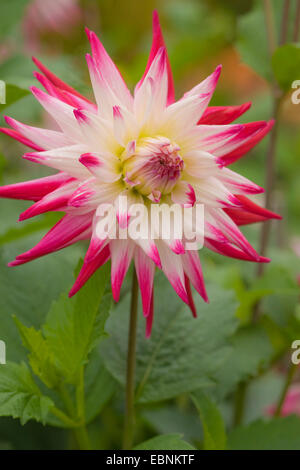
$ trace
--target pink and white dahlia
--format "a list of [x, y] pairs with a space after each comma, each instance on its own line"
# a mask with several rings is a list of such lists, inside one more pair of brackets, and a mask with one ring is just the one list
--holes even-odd
[[[220, 254], [247, 261], [266, 262], [247, 241], [238, 226], [279, 217], [250, 200], [247, 196], [263, 192], [262, 188], [229, 169], [228, 165], [239, 159], [266, 135], [274, 123], [262, 121], [246, 124], [229, 124], [249, 108], [250, 103], [231, 107], [208, 107], [219, 78], [222, 66], [175, 102], [172, 74], [157, 15], [154, 11], [152, 48], [146, 69], [132, 96], [114, 63], [95, 34], [87, 29], [93, 55], [87, 54], [87, 62], [95, 99], [92, 103], [58, 78], [35, 58], [34, 62], [41, 72], [34, 74], [47, 92], [32, 86], [32, 93], [45, 109], [56, 121], [60, 129], [56, 131], [31, 127], [6, 116], [6, 121], [12, 128], [0, 130], [35, 150], [24, 155], [25, 159], [57, 169], [57, 174], [32, 181], [0, 187], [0, 196], [34, 201], [33, 205], [20, 215], [20, 221], [50, 211], [62, 211], [66, 213], [35, 247], [17, 257], [9, 266], [17, 266], [66, 247], [80, 240], [90, 240], [83, 266], [69, 295], [74, 295], [99, 267], [111, 259], [111, 283], [114, 300], [118, 301], [123, 280], [133, 259], [142, 296], [143, 311], [146, 318], [146, 334], [150, 334], [153, 316], [153, 281], [155, 266], [162, 270], [181, 299], [196, 313], [191, 294], [190, 282], [206, 302], [207, 299], [198, 250], [186, 250], [185, 238], [168, 240], [158, 237], [113, 239], [99, 229], [99, 207], [108, 202], [118, 208], [115, 217], [106, 219], [111, 229], [130, 225], [132, 204], [178, 204], [183, 208], [201, 204], [205, 207], [204, 246]], [[128, 207], [123, 210], [119, 199], [127, 196]]]

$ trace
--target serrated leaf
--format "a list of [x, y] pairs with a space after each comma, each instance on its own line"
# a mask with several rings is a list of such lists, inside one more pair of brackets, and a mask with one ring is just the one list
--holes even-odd
[[31, 325], [38, 329], [44, 321], [54, 299], [71, 284], [73, 278], [74, 260], [79, 258], [81, 251], [74, 247], [68, 249], [17, 268], [8, 268], [7, 263], [13, 259], [17, 253], [28, 250], [38, 240], [37, 236], [29, 240], [19, 241], [1, 248], [0, 253], [0, 309], [1, 339], [5, 341], [7, 348], [7, 359], [15, 362], [19, 362], [27, 358], [26, 350], [22, 345], [21, 339], [12, 317], [14, 314], [24, 324]]
[[171, 434], [165, 435], [157, 436], [142, 443], [135, 447], [134, 450], [196, 450], [190, 444], [182, 440], [180, 434]]
[[58, 301], [54, 302], [47, 317], [46, 323], [43, 327], [43, 332], [55, 361], [55, 365], [67, 382], [76, 383], [79, 370], [86, 363], [88, 355], [100, 339], [105, 335], [104, 328], [105, 322], [108, 317], [111, 303], [111, 295], [104, 292], [109, 279], [109, 266], [105, 265], [95, 273], [92, 277], [78, 293], [70, 300], [66, 294], [61, 295]]
[[14, 418], [20, 418], [21, 425], [32, 419], [45, 423], [46, 417], [53, 404], [52, 400], [48, 397], [42, 395], [38, 387], [34, 381], [25, 363], [18, 364], [10, 362], [0, 367], [0, 416], [11, 416]]
[[268, 421], [259, 420], [252, 423], [250, 425], [237, 428], [231, 432], [228, 437], [228, 448], [235, 450], [300, 450], [300, 442], [299, 438], [300, 432], [300, 418], [295, 416], [289, 416], [284, 418], [275, 418]]
[[201, 391], [197, 391], [192, 394], [192, 398], [200, 416], [203, 428], [204, 434], [203, 446], [204, 450], [226, 450], [226, 434], [224, 422], [221, 414], [216, 405], [206, 394]]
[[[139, 321], [137, 339], [137, 359], [136, 370], [137, 400], [142, 403], [159, 401], [174, 397], [185, 392], [212, 385], [211, 376], [222, 365], [230, 351], [227, 339], [235, 330], [237, 323], [235, 316], [235, 312], [237, 304], [231, 291], [227, 291], [215, 286], [208, 286], [210, 298], [210, 304], [206, 304], [195, 294], [195, 300], [198, 312], [198, 319], [192, 318], [191, 313], [173, 291], [165, 277], [160, 273], [155, 280], [155, 309], [153, 329], [151, 339], [146, 339], [144, 330], [145, 326], [141, 315]], [[107, 322], [107, 330], [111, 336], [101, 346], [102, 356], [107, 368], [120, 383], [125, 384], [129, 307], [130, 300], [128, 295], [119, 303]]]
[[24, 325], [15, 317], [14, 319], [22, 339], [23, 344], [29, 351], [29, 362], [33, 372], [50, 388], [55, 388], [59, 381], [59, 377], [54, 366], [54, 357], [50, 350], [47, 342], [43, 336], [41, 331], [31, 327], [29, 328]]
[[277, 48], [272, 57], [272, 67], [274, 75], [279, 85], [283, 91], [287, 91], [291, 90], [292, 82], [300, 77], [300, 44], [286, 44], [278, 48]]

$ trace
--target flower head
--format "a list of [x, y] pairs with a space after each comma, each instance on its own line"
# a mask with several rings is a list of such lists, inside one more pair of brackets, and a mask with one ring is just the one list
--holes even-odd
[[[197, 203], [204, 204], [205, 216], [203, 233], [205, 246], [223, 255], [249, 261], [266, 262], [247, 241], [238, 226], [279, 216], [258, 206], [247, 196], [262, 192], [262, 188], [226, 167], [255, 146], [269, 130], [273, 123], [264, 121], [241, 125], [230, 123], [249, 108], [249, 103], [231, 107], [208, 107], [221, 72], [221, 65], [207, 78], [175, 102], [172, 74], [157, 15], [154, 11], [152, 48], [146, 69], [132, 96], [116, 67], [95, 34], [87, 29], [93, 55], [87, 55], [87, 62], [95, 98], [95, 104], [88, 100], [53, 74], [35, 58], [34, 62], [42, 72], [35, 75], [47, 92], [32, 86], [32, 93], [45, 109], [56, 121], [60, 129], [56, 131], [31, 127], [10, 118], [5, 118], [11, 129], [1, 129], [34, 150], [23, 157], [59, 171], [53, 176], [0, 188], [0, 196], [31, 200], [35, 203], [20, 216], [20, 221], [48, 211], [64, 211], [65, 215], [34, 248], [18, 256], [11, 266], [19, 265], [68, 246], [80, 240], [89, 239], [90, 243], [81, 271], [70, 293], [75, 294], [94, 272], [111, 258], [111, 280], [114, 299], [118, 300], [123, 280], [130, 264], [134, 260], [142, 297], [144, 315], [147, 319], [146, 334], [150, 334], [153, 315], [153, 281], [155, 266], [162, 269], [176, 292], [196, 315], [189, 282], [207, 302], [207, 297], [197, 250], [187, 250], [185, 237], [166, 239], [150, 232], [146, 237], [123, 239], [120, 235], [111, 239], [109, 232], [127, 227], [133, 219], [133, 204], [144, 205], [178, 204], [181, 208], [192, 207]], [[101, 211], [103, 204], [112, 204], [116, 209], [116, 217]], [[125, 208], [121, 202], [125, 195], [127, 203]], [[104, 222], [109, 229], [104, 231]]]

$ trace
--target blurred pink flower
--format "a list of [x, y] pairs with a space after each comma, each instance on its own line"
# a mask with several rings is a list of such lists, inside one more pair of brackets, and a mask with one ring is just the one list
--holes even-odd
[[[290, 387], [285, 400], [283, 404], [281, 412], [281, 416], [286, 416], [292, 414], [296, 414], [300, 416], [300, 384], [295, 384]], [[269, 415], [273, 416], [275, 413], [276, 409], [276, 405], [272, 405], [266, 409], [266, 414]]]
[[41, 38], [46, 35], [51, 34], [58, 34], [59, 36], [68, 37], [69, 33], [79, 24], [82, 18], [78, 0], [32, 0], [29, 4], [26, 10], [23, 22], [23, 28], [27, 49], [38, 51], [41, 47]]
[[[156, 11], [153, 20], [153, 42], [145, 72], [132, 95], [115, 65], [94, 33], [87, 30], [92, 52], [87, 59], [95, 99], [92, 103], [58, 78], [36, 59], [33, 60], [42, 73], [34, 73], [47, 92], [32, 86], [33, 95], [57, 122], [59, 131], [31, 127], [6, 116], [6, 121], [11, 127], [0, 130], [35, 150], [24, 155], [26, 159], [58, 170], [57, 174], [37, 180], [0, 187], [0, 196], [34, 201], [33, 205], [20, 215], [20, 221], [50, 211], [62, 211], [66, 214], [34, 248], [18, 256], [10, 265], [17, 266], [66, 247], [80, 240], [89, 239], [90, 243], [81, 271], [70, 293], [74, 295], [100, 266], [111, 258], [111, 281], [114, 300], [118, 301], [122, 284], [130, 263], [134, 260], [142, 297], [143, 310], [146, 318], [146, 335], [150, 334], [153, 316], [153, 279], [156, 266], [163, 271], [177, 294], [190, 308], [195, 317], [196, 313], [190, 288], [190, 282], [206, 302], [207, 296], [198, 251], [186, 249], [186, 238], [168, 239], [161, 237], [159, 231], [146, 237], [111, 239], [103, 229], [103, 220], [113, 229], [127, 227], [131, 222], [131, 206], [137, 203], [145, 207], [162, 202], [170, 206], [177, 204], [181, 211], [198, 203], [205, 206], [204, 227], [196, 226], [197, 235], [204, 238], [206, 247], [225, 256], [253, 262], [269, 262], [267, 258], [261, 257], [249, 243], [238, 226], [280, 217], [254, 203], [248, 196], [263, 192], [262, 188], [226, 167], [240, 158], [262, 139], [274, 123], [262, 121], [245, 124], [230, 124], [248, 109], [250, 104], [228, 107], [208, 106], [217, 84], [221, 71], [220, 66], [208, 77], [185, 94], [175, 103], [172, 73]], [[118, 210], [116, 217], [104, 216], [100, 220], [98, 210], [106, 203], [111, 203]], [[125, 195], [129, 206], [124, 210], [120, 201]], [[146, 216], [142, 223], [147, 227], [153, 226]]]

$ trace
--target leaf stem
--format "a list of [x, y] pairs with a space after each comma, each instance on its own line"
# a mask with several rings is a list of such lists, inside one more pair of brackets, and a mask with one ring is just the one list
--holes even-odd
[[76, 389], [77, 412], [79, 420], [84, 424], [80, 427], [75, 429], [74, 431], [78, 445], [80, 450], [90, 450], [91, 446], [86, 426], [85, 402], [84, 378], [84, 366], [81, 366], [79, 374], [78, 383]]
[[77, 425], [77, 423], [71, 418], [58, 408], [54, 406], [53, 406], [50, 411], [55, 416], [68, 428], [75, 428]]
[[268, 39], [269, 53], [271, 57], [274, 51], [275, 51], [276, 45], [276, 38], [275, 31], [274, 16], [272, 2], [271, 0], [264, 0], [264, 10], [266, 27], [267, 37]]
[[[275, 176], [275, 163], [276, 151], [278, 132], [278, 128], [279, 112], [281, 100], [281, 95], [274, 96], [273, 107], [273, 116], [275, 120], [272, 130], [271, 129], [269, 144], [267, 152], [266, 167], [265, 200], [265, 208], [272, 210], [272, 198]], [[261, 256], [266, 256], [270, 235], [271, 221], [267, 221], [262, 224], [260, 243], [260, 252]], [[258, 278], [263, 274], [265, 266], [264, 263], [259, 263], [257, 271]]]
[[295, 21], [293, 35], [293, 42], [298, 42], [299, 38], [300, 22], [300, 0], [297, 0], [297, 4], [296, 11]]
[[[83, 367], [80, 373], [78, 383], [76, 390], [77, 412], [75, 408], [74, 404], [70, 395], [65, 385], [61, 384], [59, 388], [59, 392], [68, 413], [70, 417], [76, 416], [77, 420], [79, 416], [79, 422], [85, 423], [84, 392], [84, 380]], [[91, 448], [85, 424], [83, 424], [75, 428], [73, 424], [73, 433], [78, 446], [80, 450], [90, 450]], [[82, 397], [82, 392], [83, 394], [83, 400]], [[73, 422], [73, 418], [71, 418]]]
[[247, 387], [247, 382], [241, 382], [238, 386], [236, 391], [235, 398], [235, 405], [234, 410], [233, 423], [234, 427], [241, 425], [243, 420], [244, 414], [244, 409], [246, 397]]
[[137, 317], [138, 309], [138, 283], [135, 268], [133, 271], [131, 296], [130, 319], [128, 341], [127, 367], [126, 390], [126, 400], [125, 417], [123, 443], [123, 449], [130, 450], [133, 444], [134, 424], [134, 403], [135, 381], [136, 350]]
[[[275, 177], [275, 165], [276, 151], [278, 132], [278, 126], [280, 106], [283, 95], [278, 86], [273, 75], [272, 80], [272, 87], [271, 87], [273, 99], [273, 116], [275, 122], [271, 131], [267, 154], [266, 167], [266, 179], [265, 204], [266, 208], [272, 210], [272, 199]], [[269, 47], [270, 61], [271, 59], [276, 47], [276, 42], [273, 7], [271, 0], [264, 0], [264, 8], [266, 28], [267, 38]], [[271, 221], [266, 221], [262, 226], [260, 245], [260, 255], [265, 256], [267, 251], [270, 235]], [[289, 0], [285, 0], [280, 32], [280, 40], [281, 46], [286, 40], [288, 25], [288, 17], [290, 4]], [[259, 263], [257, 271], [257, 276], [259, 277], [263, 274], [265, 267], [264, 263]], [[258, 315], [258, 305], [254, 310], [254, 320]]]
[[281, 416], [282, 408], [286, 398], [288, 391], [293, 379], [295, 373], [298, 367], [299, 366], [291, 362], [286, 378], [282, 391], [277, 404], [276, 410], [274, 415], [277, 417]]
[[290, 0], [285, 0], [283, 7], [283, 11], [281, 27], [279, 42], [280, 47], [283, 43], [284, 45], [287, 39], [288, 28], [288, 24], [290, 5]]

